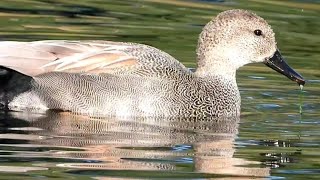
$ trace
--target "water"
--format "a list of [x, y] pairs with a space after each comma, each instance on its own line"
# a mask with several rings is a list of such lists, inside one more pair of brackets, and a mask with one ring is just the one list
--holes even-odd
[[[296, 84], [261, 64], [250, 65], [240, 69], [237, 76], [242, 98], [242, 114], [241, 118], [217, 119], [213, 118], [201, 119], [159, 119], [155, 118], [123, 119], [91, 119], [66, 113], [50, 111], [45, 114], [37, 114], [17, 112], [1, 112], [0, 129], [0, 179], [82, 179], [151, 178], [186, 179], [221, 178], [230, 179], [239, 178], [248, 179], [254, 177], [276, 179], [320, 179], [320, 155], [319, 150], [320, 138], [319, 101], [320, 83], [319, 26], [320, 5], [315, 1], [216, 1], [159, 1], [155, 0], [135, 1], [105, 1], [101, 0], [89, 1], [84, 0], [74, 1], [24, 0], [19, 1], [3, 0], [0, 4], [0, 40], [16, 40], [25, 41], [45, 39], [102, 39], [118, 41], [130, 41], [148, 44], [163, 49], [179, 59], [188, 67], [195, 67], [195, 49], [197, 38], [202, 26], [214, 15], [223, 10], [234, 8], [244, 8], [253, 10], [268, 20], [275, 30], [279, 47], [289, 64], [304, 76], [308, 80], [303, 90], [303, 99], [300, 100], [300, 88]], [[299, 114], [300, 106], [303, 113]]]
[[300, 91], [301, 89], [300, 95], [300, 97], [299, 102], [300, 100], [299, 113], [302, 114], [303, 112], [303, 107], [302, 109], [303, 103], [303, 88], [304, 86], [300, 84], [299, 87], [300, 85]]

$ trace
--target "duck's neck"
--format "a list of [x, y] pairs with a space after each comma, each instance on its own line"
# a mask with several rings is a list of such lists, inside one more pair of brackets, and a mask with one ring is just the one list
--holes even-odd
[[195, 75], [198, 77], [206, 78], [215, 77], [222, 77], [229, 80], [236, 80], [236, 71], [234, 70], [230, 70], [228, 66], [224, 66], [220, 64], [216, 64], [212, 65], [209, 65], [214, 67], [207, 67], [209, 66], [202, 67], [204, 66], [199, 66], [196, 68]]
[[236, 79], [236, 70], [237, 70], [233, 65], [228, 63], [221, 57], [217, 56], [203, 55], [204, 56], [198, 55], [197, 67], [195, 72], [195, 76], [205, 78], [220, 77], [230, 81], [230, 80], [235, 81]]

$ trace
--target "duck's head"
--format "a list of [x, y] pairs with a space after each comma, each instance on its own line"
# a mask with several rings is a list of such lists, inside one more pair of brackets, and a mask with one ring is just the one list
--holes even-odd
[[236, 9], [237, 10], [231, 10], [225, 11], [219, 14], [203, 28], [203, 30], [199, 38], [197, 54], [198, 56], [198, 65], [199, 73], [205, 73], [205, 71], [212, 71], [209, 73], [218, 74], [228, 73], [234, 75], [236, 70], [243, 65], [251, 63], [262, 62], [273, 69], [299, 84], [304, 84], [305, 82], [302, 76], [289, 67], [281, 55], [276, 42], [274, 33], [271, 27], [264, 19], [249, 11]]

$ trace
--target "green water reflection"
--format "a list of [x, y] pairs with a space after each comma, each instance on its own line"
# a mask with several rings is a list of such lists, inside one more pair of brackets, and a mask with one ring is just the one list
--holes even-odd
[[[320, 138], [320, 111], [320, 4], [315, 1], [262, 1], [258, 0], [240, 1], [196, 1], [162, 0], [130, 0], [126, 1], [106, 0], [1, 0], [0, 5], [0, 39], [26, 41], [48, 39], [65, 39], [129, 41], [152, 45], [169, 53], [189, 67], [195, 67], [195, 50], [198, 36], [202, 26], [218, 13], [224, 10], [235, 8], [242, 8], [252, 10], [267, 20], [272, 26], [275, 32], [279, 47], [290, 65], [304, 76], [308, 81], [304, 89], [303, 114], [299, 115], [299, 87], [289, 80], [261, 64], [253, 64], [240, 69], [237, 76], [242, 98], [242, 115], [240, 124], [218, 123], [220, 128], [213, 128], [218, 124], [213, 121], [173, 121], [167, 120], [147, 122], [117, 121], [90, 123], [84, 120], [52, 114], [48, 117], [20, 114], [2, 114], [0, 124], [0, 163], [0, 179], [27, 178], [70, 178], [85, 179], [92, 177], [99, 179], [114, 177], [157, 177], [174, 178], [227, 177], [231, 179], [239, 175], [248, 176], [300, 178], [315, 179], [319, 178], [320, 158], [319, 150]], [[218, 131], [228, 127], [230, 131], [222, 132]], [[90, 131], [92, 125], [96, 131]], [[7, 168], [14, 166], [18, 169]], [[102, 132], [97, 132], [96, 127]]]

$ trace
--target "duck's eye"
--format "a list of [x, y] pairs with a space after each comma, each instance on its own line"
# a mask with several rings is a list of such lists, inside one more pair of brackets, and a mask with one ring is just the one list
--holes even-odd
[[262, 31], [258, 29], [256, 30], [254, 30], [255, 35], [260, 36], [262, 35]]

